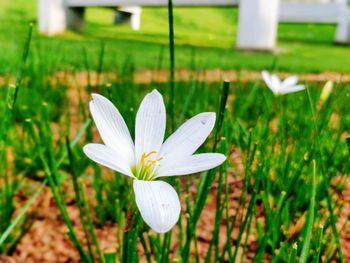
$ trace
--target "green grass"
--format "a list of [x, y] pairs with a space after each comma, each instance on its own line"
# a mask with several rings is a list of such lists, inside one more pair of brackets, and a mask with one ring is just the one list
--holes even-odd
[[[276, 69], [285, 71], [298, 72], [309, 72], [332, 71], [348, 72], [350, 68], [350, 54], [348, 46], [338, 46], [333, 43], [335, 25], [313, 25], [279, 24], [278, 45], [279, 50], [277, 54], [241, 52], [234, 49], [237, 29], [237, 8], [201, 8], [175, 8], [174, 13], [176, 53], [176, 68], [189, 68], [194, 57], [199, 68], [244, 69], [260, 70], [264, 68], [270, 68], [276, 59]], [[48, 71], [58, 70], [56, 66], [58, 63], [62, 69], [71, 66], [78, 69], [86, 69], [86, 65], [80, 63], [84, 55], [82, 50], [86, 49], [90, 67], [94, 69], [98, 63], [99, 53], [101, 42], [105, 43], [106, 53], [104, 60], [104, 70], [114, 71], [116, 67], [121, 67], [126, 60], [132, 60], [137, 69], [157, 68], [159, 64], [159, 57], [163, 56], [161, 67], [169, 67], [167, 61], [169, 57], [167, 52], [168, 38], [168, 21], [166, 8], [144, 8], [142, 16], [142, 27], [140, 31], [132, 31], [127, 25], [117, 26], [112, 25], [113, 13], [110, 9], [95, 8], [87, 10], [87, 20], [86, 29], [84, 34], [69, 31], [57, 37], [49, 38], [35, 33], [33, 39], [32, 63], [36, 63], [39, 58], [46, 63], [38, 65]], [[0, 17], [0, 48], [2, 53], [0, 57], [0, 73], [8, 72], [15, 67], [17, 60], [17, 55], [20, 50], [25, 37], [28, 22], [36, 20], [36, 0], [27, 1], [21, 0], [12, 1], [3, 0], [1, 4]]]
[[[88, 100], [78, 96], [79, 107], [69, 108], [66, 84], [48, 86], [36, 78], [43, 77], [29, 66], [25, 76], [26, 82], [21, 88], [14, 113], [14, 125], [10, 126], [8, 144], [15, 158], [8, 175], [22, 183], [24, 177], [40, 180], [46, 175], [69, 231], [69, 236], [85, 262], [92, 262], [100, 243], [94, 237], [93, 226], [113, 223], [118, 226], [121, 247], [114, 252], [120, 260], [138, 260], [139, 256], [135, 248], [140, 241], [150, 258], [169, 263], [173, 257], [191, 262], [197, 257], [196, 252], [189, 254], [188, 244], [194, 245], [197, 236], [196, 225], [208, 195], [208, 190], [215, 178], [221, 186], [217, 191], [217, 199], [216, 221], [210, 230], [216, 233], [211, 245], [213, 253], [207, 254], [207, 263], [225, 258], [235, 262], [247, 255], [238, 253], [237, 244], [249, 248], [245, 234], [251, 233], [257, 241], [258, 249], [254, 251], [256, 263], [268, 255], [276, 262], [287, 262], [293, 253], [298, 257], [302, 254], [305, 261], [316, 260], [316, 250], [323, 258], [340, 260], [338, 229], [333, 231], [339, 215], [333, 213], [342, 203], [334, 200], [341, 200], [341, 192], [344, 187], [345, 177], [350, 171], [349, 155], [345, 138], [350, 122], [348, 111], [348, 99], [350, 95], [350, 85], [337, 86], [327, 101], [320, 106], [320, 87], [309, 83], [309, 93], [305, 91], [277, 98], [259, 81], [251, 83], [232, 83], [222, 127], [216, 149], [228, 156], [228, 162], [217, 170], [206, 175], [182, 177], [181, 181], [197, 187], [199, 193], [196, 198], [189, 195], [182, 207], [188, 212], [179, 231], [182, 242], [176, 246], [175, 255], [169, 255], [169, 246], [174, 246], [173, 242], [166, 242], [147, 228], [138, 214], [134, 215], [128, 232], [123, 232], [132, 196], [129, 178], [120, 174], [110, 177], [97, 165], [88, 160], [82, 153], [82, 145], [92, 141], [92, 125], [88, 113]], [[176, 127], [191, 116], [204, 111], [218, 111], [222, 84], [199, 82], [195, 79], [191, 82], [175, 82], [174, 122]], [[135, 84], [130, 79], [131, 71], [117, 72], [122, 78], [118, 81], [103, 80], [101, 87], [93, 87], [95, 91], [109, 97], [118, 107], [133, 135], [135, 112], [143, 96], [155, 86]], [[85, 236], [90, 242], [88, 248], [82, 246], [83, 240], [79, 240], [65, 208], [65, 197], [61, 187], [73, 178], [82, 221], [86, 224]], [[228, 215], [232, 199], [228, 183], [232, 177], [243, 180], [242, 194], [238, 202], [238, 207], [234, 214]], [[92, 224], [85, 197], [83, 184], [87, 178], [93, 178], [95, 195], [93, 210], [95, 220]], [[239, 223], [239, 236], [234, 242], [228, 241], [224, 247], [219, 246], [218, 240], [227, 238], [215, 230], [220, 222], [224, 222], [229, 237], [235, 225]], [[297, 232], [290, 232], [301, 217], [310, 218]], [[169, 107], [170, 89], [163, 85], [159, 89]], [[214, 140], [214, 133], [200, 151], [212, 151]], [[320, 224], [324, 226], [323, 242], [319, 242], [320, 234], [316, 230]], [[189, 187], [180, 186], [181, 195], [187, 194]], [[66, 136], [71, 137], [72, 144], [66, 144]], [[92, 87], [86, 86], [81, 92], [89, 92]], [[76, 112], [75, 121], [71, 118], [71, 110]], [[172, 232], [170, 241], [179, 239]], [[171, 133], [169, 115], [167, 135]], [[312, 166], [312, 159], [317, 163], [317, 171]], [[335, 177], [341, 182], [334, 186]], [[298, 250], [293, 247], [293, 243], [298, 243]], [[183, 97], [183, 92], [188, 92], [189, 96]], [[237, 163], [243, 163], [242, 170]], [[229, 155], [232, 151], [240, 154]], [[73, 128], [73, 137], [69, 131]], [[7, 252], [5, 245], [2, 251]]]

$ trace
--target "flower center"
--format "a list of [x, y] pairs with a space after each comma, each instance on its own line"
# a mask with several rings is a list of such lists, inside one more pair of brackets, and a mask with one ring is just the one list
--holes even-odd
[[159, 163], [163, 158], [164, 157], [159, 157], [155, 159], [151, 159], [150, 157], [157, 154], [157, 152], [156, 151], [152, 151], [148, 153], [142, 153], [140, 161], [140, 163], [133, 168], [133, 172], [137, 179], [142, 180], [148, 181], [153, 180], [156, 174], [155, 173], [156, 169], [159, 165]]

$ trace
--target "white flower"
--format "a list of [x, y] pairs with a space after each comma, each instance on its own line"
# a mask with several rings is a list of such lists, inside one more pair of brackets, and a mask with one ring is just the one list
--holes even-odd
[[135, 131], [135, 145], [133, 142], [126, 124], [119, 112], [109, 100], [98, 94], [92, 94], [93, 99], [90, 103], [90, 110], [104, 144], [86, 144], [83, 149], [86, 155], [94, 161], [109, 168], [126, 175], [134, 179], [133, 184], [137, 205], [144, 220], [153, 230], [159, 233], [167, 232], [176, 224], [181, 210], [179, 198], [172, 186], [165, 182], [156, 180], [160, 177], [192, 174], [213, 168], [224, 162], [226, 158], [223, 154], [213, 153], [193, 154], [202, 145], [214, 127], [215, 119], [215, 112], [200, 113], [186, 122], [180, 127], [163, 143], [166, 124], [166, 111], [162, 96], [158, 91], [154, 91], [146, 95], [141, 104], [137, 113]]
[[266, 84], [275, 95], [282, 95], [299, 91], [306, 89], [304, 85], [297, 85], [298, 79], [298, 77], [293, 75], [289, 77], [282, 81], [281, 80], [278, 76], [274, 74], [271, 74], [265, 70], [261, 72], [263, 79], [264, 80]]

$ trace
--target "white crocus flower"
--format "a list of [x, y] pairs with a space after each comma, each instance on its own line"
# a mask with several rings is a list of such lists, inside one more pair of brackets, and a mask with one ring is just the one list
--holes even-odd
[[163, 143], [166, 124], [166, 111], [162, 96], [158, 91], [154, 91], [146, 95], [141, 104], [136, 116], [135, 139], [135, 145], [133, 142], [126, 124], [116, 107], [106, 98], [97, 94], [92, 95], [93, 99], [90, 103], [90, 110], [104, 144], [87, 144], [83, 149], [86, 155], [95, 162], [128, 176], [134, 179], [133, 184], [137, 205], [144, 220], [155, 232], [162, 233], [169, 231], [177, 222], [180, 214], [180, 203], [178, 195], [172, 186], [165, 182], [156, 179], [167, 176], [188, 175], [213, 168], [224, 162], [226, 158], [223, 154], [213, 153], [193, 154], [202, 145], [214, 127], [215, 119], [215, 113], [200, 113], [186, 122]]
[[266, 84], [275, 95], [282, 95], [299, 91], [306, 89], [304, 85], [297, 85], [298, 79], [298, 77], [293, 75], [294, 76], [287, 77], [286, 79], [282, 81], [276, 74], [271, 74], [265, 70], [261, 72], [263, 79], [264, 80]]

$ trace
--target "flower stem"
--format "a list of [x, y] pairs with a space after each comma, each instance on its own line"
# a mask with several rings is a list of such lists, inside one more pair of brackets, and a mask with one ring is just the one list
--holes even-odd
[[168, 10], [169, 30], [169, 48], [170, 54], [170, 108], [169, 108], [171, 120], [171, 130], [174, 131], [175, 124], [174, 117], [174, 106], [175, 98], [174, 100], [175, 88], [175, 52], [174, 37], [173, 16], [173, 4], [172, 0], [168, 0]]
[[[203, 178], [201, 182], [202, 182], [197, 194], [196, 204], [190, 224], [191, 224], [187, 232], [187, 237], [182, 254], [182, 258], [183, 262], [188, 262], [190, 249], [191, 241], [194, 236], [197, 224], [201, 213], [203, 209], [211, 186], [215, 178], [215, 174], [214, 170], [210, 170]], [[226, 105], [228, 97], [230, 86], [230, 82], [224, 80], [221, 96], [221, 100], [219, 108], [218, 119], [215, 131], [215, 138], [213, 148], [213, 152], [215, 152], [217, 148], [218, 143], [220, 139], [219, 137], [224, 119]]]
[[303, 263], [307, 262], [310, 248], [310, 244], [311, 240], [312, 230], [314, 222], [315, 212], [315, 207], [316, 187], [316, 181], [315, 176], [316, 178], [316, 164], [315, 160], [313, 160], [313, 164], [312, 183], [312, 188], [310, 204], [307, 221], [306, 232], [304, 240], [305, 240], [303, 246], [301, 255], [299, 263]]

